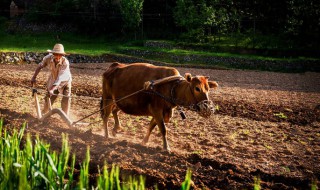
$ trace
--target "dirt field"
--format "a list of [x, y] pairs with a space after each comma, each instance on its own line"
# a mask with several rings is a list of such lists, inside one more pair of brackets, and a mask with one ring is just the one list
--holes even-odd
[[[219, 90], [210, 92], [210, 97], [219, 108], [214, 116], [209, 119], [204, 119], [189, 111], [186, 112], [187, 120], [182, 120], [177, 112], [168, 125], [168, 141], [172, 149], [172, 153], [162, 152], [162, 139], [157, 128], [152, 132], [148, 146], [144, 146], [140, 144], [146, 132], [150, 117], [135, 117], [120, 113], [120, 118], [122, 122], [122, 130], [118, 136], [108, 140], [103, 137], [102, 122], [99, 114], [95, 114], [82, 122], [93, 123], [89, 126], [80, 125], [70, 128], [58, 116], [54, 116], [43, 122], [37, 121], [30, 85], [30, 81], [37, 64], [29, 65], [0, 65], [0, 118], [4, 118], [6, 128], [20, 127], [25, 120], [28, 124], [27, 132], [40, 137], [51, 144], [52, 149], [59, 150], [61, 143], [61, 133], [68, 134], [72, 150], [76, 154], [79, 161], [83, 160], [87, 146], [90, 146], [91, 156], [91, 173], [97, 173], [97, 165], [102, 166], [105, 160], [110, 165], [114, 163], [120, 165], [122, 174], [145, 175], [148, 189], [154, 189], [155, 184], [161, 189], [179, 189], [188, 168], [192, 168], [193, 189], [253, 189], [254, 177], [260, 177], [262, 189], [310, 189], [312, 181], [319, 184], [320, 176], [320, 73], [308, 73], [292, 74], [265, 72], [177, 68], [181, 74], [189, 72], [195, 75], [206, 75], [217, 81], [220, 86]], [[102, 74], [111, 63], [101, 64], [73, 64], [71, 69], [73, 76], [72, 102], [71, 119], [75, 121], [99, 110], [99, 99], [101, 95]], [[37, 78], [39, 89], [44, 89], [47, 73], [43, 70]], [[44, 96], [44, 91], [40, 91], [41, 103]], [[60, 107], [59, 100], [53, 107]]]

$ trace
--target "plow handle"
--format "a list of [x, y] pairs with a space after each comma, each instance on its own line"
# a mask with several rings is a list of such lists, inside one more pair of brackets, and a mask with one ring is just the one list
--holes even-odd
[[35, 102], [35, 106], [37, 114], [38, 119], [39, 119], [43, 116], [42, 115], [40, 108], [39, 101], [37, 96], [37, 92], [38, 92], [36, 88], [35, 89], [33, 84], [32, 86], [33, 87], [32, 90], [32, 95], [34, 98]]
[[36, 93], [37, 95], [38, 90], [36, 88], [32, 88], [32, 95], [33, 97]]

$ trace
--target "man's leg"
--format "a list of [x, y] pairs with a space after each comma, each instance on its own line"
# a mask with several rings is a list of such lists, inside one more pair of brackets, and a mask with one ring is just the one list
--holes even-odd
[[[42, 110], [42, 114], [44, 114], [48, 112], [49, 110], [48, 97], [50, 97], [51, 104], [52, 106], [55, 101], [57, 97], [57, 95], [50, 96], [50, 95], [48, 92], [45, 97], [43, 98], [45, 98], [44, 109]], [[55, 92], [55, 93], [59, 93], [57, 92], [59, 91]]]
[[62, 110], [64, 111], [67, 116], [69, 116], [71, 104], [71, 83], [69, 83], [64, 87], [63, 91], [63, 95], [61, 103]]

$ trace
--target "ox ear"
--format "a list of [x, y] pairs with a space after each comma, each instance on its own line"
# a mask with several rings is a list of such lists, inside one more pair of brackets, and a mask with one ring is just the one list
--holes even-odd
[[191, 82], [192, 76], [190, 73], [185, 73], [185, 76], [184, 76], [187, 81], [190, 82]]
[[208, 81], [208, 84], [210, 88], [217, 89], [219, 85], [218, 84], [217, 82], [213, 81]]

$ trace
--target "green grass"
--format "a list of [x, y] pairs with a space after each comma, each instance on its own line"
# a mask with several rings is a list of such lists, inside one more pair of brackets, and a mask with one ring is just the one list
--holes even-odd
[[[288, 60], [288, 58], [280, 58], [264, 56], [236, 54], [232, 53], [215, 51], [212, 45], [206, 45], [206, 48], [198, 48], [196, 47], [201, 47], [201, 44], [191, 45], [195, 48], [185, 49], [178, 49], [152, 48], [143, 46], [143, 41], [133, 41], [111, 40], [101, 36], [91, 36], [79, 35], [71, 33], [67, 33], [59, 34], [59, 40], [57, 40], [57, 35], [52, 33], [30, 34], [10, 34], [6, 33], [2, 30], [0, 30], [0, 51], [7, 52], [46, 52], [47, 49], [52, 49], [53, 45], [58, 42], [64, 44], [66, 52], [74, 54], [81, 54], [95, 56], [105, 54], [126, 54], [124, 50], [135, 50], [161, 52], [167, 55], [166, 57], [153, 55], [144, 58], [171, 62], [173, 60], [165, 58], [171, 55], [176, 55], [180, 56], [187, 55], [213, 56], [226, 57], [232, 57], [263, 60]], [[231, 42], [227, 43], [228, 39], [224, 37], [217, 46], [232, 47]], [[310, 59], [303, 57], [289, 59], [292, 60], [299, 60]], [[169, 42], [165, 42], [167, 43], [179, 45], [181, 43]]]
[[[90, 56], [98, 56], [108, 54], [114, 55], [119, 57], [124, 56], [130, 56], [134, 58], [139, 58], [145, 60], [144, 62], [153, 62], [151, 61], [161, 62], [170, 66], [189, 66], [226, 69], [240, 69], [285, 72], [303, 72], [315, 69], [313, 65], [319, 61], [319, 58], [305, 57], [298, 56], [292, 57], [280, 57], [264, 56], [267, 54], [229, 53], [239, 51], [232, 51], [235, 45], [246, 53], [247, 47], [245, 40], [249, 40], [244, 36], [240, 37], [236, 45], [234, 36], [221, 37], [220, 39], [213, 42], [199, 43], [191, 43], [170, 41], [158, 40], [151, 40], [168, 44], [171, 48], [144, 47], [145, 40], [138, 40], [132, 41], [117, 39], [112, 39], [102, 36], [96, 36], [82, 35], [71, 33], [59, 33], [59, 39], [55, 33], [43, 33], [37, 34], [33, 33], [13, 34], [6, 33], [0, 26], [0, 52], [38, 52], [46, 53], [46, 50], [51, 49], [55, 43], [60, 43], [64, 44], [66, 52], [72, 54], [78, 54]], [[269, 45], [271, 43], [278, 44], [276, 37], [270, 36], [257, 36], [257, 49], [264, 47], [267, 49], [277, 48], [277, 46]], [[315, 61], [310, 64], [303, 64], [310, 60]], [[270, 61], [277, 61], [276, 64], [270, 64]], [[250, 64], [258, 60], [258, 64]], [[284, 66], [282, 66], [281, 61], [284, 61]], [[289, 65], [298, 65], [293, 67]]]
[[[174, 49], [168, 49], [154, 48], [146, 47], [128, 46], [124, 48], [119, 48], [119, 50], [123, 49], [130, 50], [137, 50], [146, 51], [161, 52], [170, 55], [175, 55], [182, 56], [189, 55], [208, 56], [227, 57], [233, 57], [250, 59], [269, 60], [286, 60], [283, 58], [269, 57], [254, 55], [247, 55], [235, 54], [224, 52], [203, 51], [198, 50], [194, 50]], [[160, 61], [163, 60], [163, 56], [157, 56], [151, 55], [144, 58], [157, 59]], [[302, 57], [300, 58], [291, 59], [291, 60], [306, 59]]]
[[[68, 165], [70, 150], [67, 137], [63, 136], [62, 148], [60, 153], [50, 151], [50, 145], [40, 140], [38, 136], [33, 140], [30, 135], [26, 136], [25, 143], [22, 143], [24, 134], [25, 124], [18, 133], [15, 129], [11, 135], [6, 130], [2, 130], [2, 126], [3, 122], [0, 122], [0, 133], [3, 134], [0, 143], [1, 156], [0, 161], [3, 167], [0, 173], [0, 189], [39, 189], [43, 188], [50, 189], [71, 189], [75, 162], [75, 156], [72, 157], [71, 161], [71, 165]], [[64, 177], [69, 175], [69, 180]]]
[[192, 182], [191, 177], [192, 175], [192, 171], [189, 169], [188, 169], [186, 174], [185, 181], [182, 183], [181, 190], [189, 190], [191, 186]]
[[256, 190], [260, 190], [261, 189], [260, 182], [260, 178], [258, 177], [254, 177], [254, 184], [253, 189]]
[[117, 48], [120, 44], [115, 43], [105, 42], [99, 39], [89, 40], [91, 39], [86, 39], [82, 36], [79, 36], [70, 34], [66, 34], [61, 37], [59, 42], [53, 34], [42, 34], [34, 35], [36, 34], [20, 35], [15, 35], [7, 34], [5, 35], [1, 35], [0, 40], [1, 40], [0, 47], [0, 51], [7, 52], [13, 51], [16, 52], [46, 52], [47, 49], [51, 49], [55, 43], [63, 43], [65, 47], [65, 51], [69, 53], [73, 53], [89, 55], [99, 55], [107, 53], [116, 53]]
[[287, 117], [284, 113], [280, 112], [279, 113], [275, 113], [274, 116], [276, 116], [282, 119], [287, 119]]

